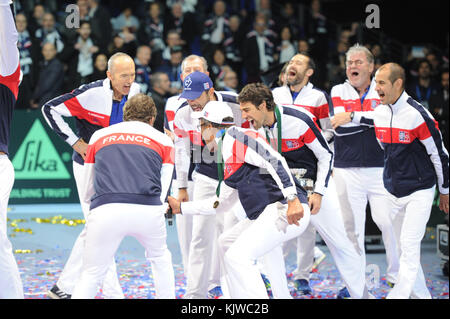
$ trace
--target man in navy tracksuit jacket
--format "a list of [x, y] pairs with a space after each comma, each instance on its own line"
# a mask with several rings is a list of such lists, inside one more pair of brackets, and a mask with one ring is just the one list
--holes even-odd
[[87, 222], [88, 226], [83, 255], [83, 265], [81, 275], [75, 286], [73, 294], [74, 299], [94, 298], [119, 245], [125, 236], [133, 236], [143, 245], [155, 279], [156, 298], [175, 298], [175, 282], [171, 254], [166, 245], [166, 230], [163, 205], [169, 188], [173, 173], [174, 154], [173, 143], [169, 137], [152, 127], [156, 116], [156, 108], [152, 99], [144, 94], [137, 94], [127, 102], [124, 109], [124, 122], [96, 131], [92, 136], [85, 161], [84, 178], [86, 192], [84, 201], [91, 206]]
[[[390, 203], [387, 199], [388, 193], [383, 185], [383, 151], [376, 139], [374, 128], [350, 122], [335, 129], [334, 149], [335, 153], [333, 175], [338, 193], [342, 213], [344, 217], [347, 233], [361, 254], [365, 255], [364, 241], [365, 233], [366, 205], [369, 201], [372, 219], [381, 231], [383, 242], [386, 252], [387, 267], [386, 272], [386, 280], [389, 285], [396, 283], [399, 264], [395, 237], [392, 223], [389, 218]], [[346, 81], [333, 87], [330, 94], [333, 106], [330, 110], [330, 118], [344, 112], [358, 111], [363, 112], [372, 112], [380, 102], [379, 96], [375, 90], [375, 85], [371, 77], [374, 67], [374, 59], [372, 53], [363, 46], [356, 44], [349, 49], [346, 54]], [[345, 291], [341, 291], [338, 297], [346, 297]]]
[[[42, 110], [45, 119], [53, 130], [74, 149], [73, 156], [73, 170], [83, 213], [86, 219], [90, 208], [82, 200], [85, 192], [84, 185], [83, 165], [89, 141], [94, 132], [104, 127], [122, 122], [123, 112], [123, 107], [127, 99], [139, 92], [139, 85], [134, 82], [135, 74], [135, 67], [133, 59], [125, 53], [117, 53], [110, 57], [108, 64], [107, 78], [83, 85], [69, 93], [64, 94], [45, 103]], [[75, 243], [71, 254], [57, 283], [48, 293], [51, 298], [59, 299], [69, 298], [81, 269], [81, 258], [86, 233], [83, 229]], [[120, 287], [115, 270], [115, 265], [113, 262], [113, 271], [109, 272], [105, 280], [110, 283], [105, 286], [103, 291], [107, 298], [123, 298], [123, 293]], [[77, 133], [73, 132], [69, 126], [62, 117], [75, 117]]]
[[449, 210], [449, 155], [443, 144], [441, 135], [437, 123], [427, 109], [413, 99], [404, 91], [405, 75], [403, 68], [396, 63], [388, 63], [379, 68], [375, 76], [376, 90], [380, 96], [381, 104], [372, 112], [348, 112], [339, 114], [332, 121], [334, 126], [352, 121], [364, 125], [374, 126], [377, 138], [384, 151], [384, 162], [383, 179], [384, 185], [390, 194], [393, 210], [391, 216], [394, 226], [394, 230], [399, 246], [400, 264], [397, 282], [386, 298], [406, 299], [410, 297], [431, 299], [420, 263], [420, 243], [425, 233], [426, 225], [430, 216], [436, 185], [440, 194], [439, 208], [448, 214]]

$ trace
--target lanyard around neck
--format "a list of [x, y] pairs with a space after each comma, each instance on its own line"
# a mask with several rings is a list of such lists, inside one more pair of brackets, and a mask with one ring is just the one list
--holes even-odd
[[[282, 127], [281, 114], [278, 107], [275, 105], [274, 109], [275, 117], [277, 125], [277, 147], [278, 153], [282, 154], [282, 144], [281, 137]], [[271, 144], [271, 140], [267, 129], [265, 130], [267, 142], [268, 141], [270, 145]]]
[[[217, 156], [217, 160], [218, 180], [218, 185], [216, 189], [216, 196], [219, 197], [220, 193], [221, 184], [223, 180], [224, 176], [224, 164], [223, 160], [222, 151], [223, 140], [226, 132], [224, 131], [219, 139], [218, 143]], [[218, 205], [218, 201], [217, 204]]]
[[370, 84], [365, 91], [365, 92], [361, 98], [360, 97], [361, 106], [362, 106], [365, 99], [369, 91], [370, 87]]

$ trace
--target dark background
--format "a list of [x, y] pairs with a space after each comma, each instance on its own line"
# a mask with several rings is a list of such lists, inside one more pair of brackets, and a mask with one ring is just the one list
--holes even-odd
[[[329, 19], [341, 23], [350, 23], [354, 21], [359, 21], [364, 22], [369, 13], [365, 12], [366, 5], [373, 3], [380, 7], [380, 22], [381, 31], [394, 38], [406, 44], [422, 42], [426, 44], [430, 42], [443, 49], [448, 48], [448, 38], [449, 30], [448, 26], [449, 16], [449, 5], [450, 1], [445, 0], [409, 1], [404, 0], [386, 1], [375, 0], [367, 1], [345, 0], [324, 0], [322, 5], [324, 13]], [[304, 1], [305, 5], [311, 1]]]

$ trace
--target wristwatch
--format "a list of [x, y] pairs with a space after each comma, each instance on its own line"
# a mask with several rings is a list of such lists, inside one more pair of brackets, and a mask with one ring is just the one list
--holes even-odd
[[286, 197], [286, 198], [288, 202], [292, 201], [296, 199], [297, 199], [297, 195], [295, 194], [291, 194]]
[[350, 114], [350, 120], [352, 123], [354, 116], [354, 112], [353, 110]]

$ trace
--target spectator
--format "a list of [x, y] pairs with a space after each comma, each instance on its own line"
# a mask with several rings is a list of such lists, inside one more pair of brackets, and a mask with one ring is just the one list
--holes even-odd
[[196, 34], [197, 34], [197, 30], [195, 18], [191, 12], [187, 12], [183, 13], [182, 6], [181, 2], [175, 2], [172, 6], [170, 11], [165, 18], [165, 23], [164, 30], [168, 32], [170, 30], [175, 30], [180, 36], [180, 43], [176, 44], [183, 47], [184, 51], [188, 52]]
[[81, 22], [88, 21], [90, 20], [89, 12], [89, 8], [88, 1], [86, 0], [77, 0], [77, 5], [79, 10], [80, 22], [81, 25]]
[[171, 50], [174, 47], [179, 47], [182, 45], [182, 41], [180, 37], [180, 35], [177, 31], [173, 29], [174, 30], [169, 30], [166, 37], [166, 46], [164, 50], [163, 51], [162, 56], [163, 60], [162, 63], [166, 62], [170, 60]]
[[212, 64], [211, 65], [211, 70], [210, 77], [213, 83], [216, 83], [216, 81], [222, 81], [225, 75], [225, 68], [229, 67], [226, 63], [225, 54], [223, 49], [219, 47], [217, 47], [214, 51]]
[[97, 80], [102, 80], [106, 78], [107, 64], [107, 60], [108, 60], [107, 56], [103, 53], [100, 53], [96, 55], [94, 65], [94, 69], [93, 73], [89, 76], [89, 82], [93, 82]]
[[279, 56], [279, 63], [283, 63], [287, 62], [296, 54], [296, 50], [295, 45], [292, 39], [292, 34], [291, 30], [289, 26], [285, 25], [285, 26], [281, 28], [280, 35], [281, 42], [278, 48], [277, 49]]
[[142, 45], [138, 47], [136, 56], [134, 60], [135, 64], [136, 70], [135, 82], [140, 85], [141, 93], [147, 94], [150, 88], [150, 81], [151, 69], [149, 65], [151, 58], [152, 52], [150, 47], [146, 45]]
[[439, 128], [442, 134], [443, 140], [446, 147], [448, 150], [449, 142], [449, 70], [447, 69], [442, 71], [441, 76], [441, 80], [440, 85], [439, 94], [432, 96], [430, 99], [431, 112], [433, 116], [439, 124]]
[[218, 90], [234, 92], [235, 93], [239, 93], [239, 80], [236, 72], [229, 67], [225, 67], [224, 70], [224, 74], [223, 79], [219, 81], [216, 85], [218, 89]]
[[144, 44], [150, 46], [152, 51], [152, 55], [151, 64], [152, 68], [156, 68], [162, 64], [162, 53], [165, 47], [164, 38], [164, 22], [161, 15], [161, 8], [158, 2], [151, 3], [148, 11], [148, 15], [144, 19], [144, 23], [141, 23], [140, 28], [137, 35], [139, 43]]
[[245, 33], [244, 28], [238, 15], [232, 15], [229, 20], [230, 33], [228, 38], [224, 40], [224, 45], [226, 56], [227, 62], [232, 68], [232, 69], [237, 71], [239, 79], [241, 77], [243, 44], [245, 40]]
[[111, 23], [114, 31], [118, 32], [120, 31], [124, 31], [124, 29], [128, 30], [128, 32], [133, 33], [137, 32], [139, 28], [139, 20], [134, 16], [132, 11], [131, 8], [127, 7], [122, 12], [118, 17], [114, 18], [111, 19]]
[[[307, 15], [306, 24], [308, 41], [311, 46], [311, 55], [314, 56], [317, 65], [326, 65], [328, 58], [328, 53], [330, 33], [327, 19], [321, 12], [321, 4], [320, 0], [312, 0], [309, 15]], [[326, 77], [326, 69], [323, 67], [317, 69], [315, 73], [315, 82], [318, 87], [323, 87]]]
[[305, 36], [303, 28], [300, 25], [298, 21], [299, 21], [298, 15], [292, 3], [293, 2], [286, 2], [283, 6], [281, 10], [281, 17], [282, 21], [285, 25], [289, 26], [290, 30], [292, 33], [292, 39], [296, 41], [297, 41]]
[[274, 33], [276, 39], [280, 30], [277, 29], [277, 25], [280, 25], [280, 19], [278, 16], [278, 10], [273, 10], [271, 1], [269, 0], [259, 0], [255, 18], [259, 15], [264, 15], [266, 19], [267, 27], [267, 29]]
[[99, 0], [88, 0], [89, 10], [89, 14], [92, 32], [92, 36], [97, 39], [99, 47], [101, 51], [106, 51], [108, 45], [112, 40], [112, 36], [113, 32], [112, 29], [110, 13], [106, 8], [99, 4]]
[[330, 88], [341, 83], [345, 82], [346, 78], [346, 53], [349, 48], [347, 42], [340, 41], [337, 46], [337, 50], [331, 56], [329, 66], [329, 71], [327, 85], [324, 87]]
[[182, 91], [182, 84], [180, 76], [181, 72], [181, 63], [183, 58], [183, 54], [181, 46], [176, 46], [171, 49], [171, 57], [169, 62], [162, 65], [157, 71], [159, 72], [163, 72], [167, 74], [171, 83], [171, 87], [170, 92], [173, 95], [180, 94]]
[[23, 76], [22, 80], [19, 87], [19, 93], [15, 108], [22, 109], [26, 109], [30, 107], [30, 104], [32, 92], [32, 82], [33, 84], [32, 75], [33, 77], [32, 70], [33, 63], [32, 56], [32, 42], [29, 33], [27, 29], [27, 20], [25, 15], [21, 13], [16, 15], [16, 27], [18, 34], [18, 41], [17, 45], [19, 50], [20, 58], [20, 65]]
[[157, 110], [157, 114], [156, 119], [154, 123], [154, 127], [160, 131], [164, 133], [164, 115], [165, 105], [167, 101], [168, 95], [170, 92], [170, 87], [171, 83], [166, 73], [161, 72], [157, 72], [152, 75], [151, 82], [151, 86], [150, 95], [155, 103]]
[[307, 54], [311, 53], [310, 52], [310, 48], [308, 43], [306, 39], [300, 39], [297, 44], [297, 47], [298, 53]]
[[224, 41], [230, 37], [231, 33], [228, 17], [226, 13], [226, 5], [224, 1], [219, 0], [214, 3], [213, 12], [209, 18], [204, 22], [203, 32], [202, 36], [203, 48], [202, 52], [207, 60], [211, 61], [214, 52], [217, 47], [223, 45]]
[[166, 3], [166, 4], [168, 7], [172, 7], [175, 3], [180, 3], [182, 8], [182, 12], [184, 12], [195, 13], [196, 11], [197, 0], [181, 0], [183, 1], [177, 0], [167, 0]]
[[259, 14], [255, 19], [254, 26], [254, 30], [247, 34], [246, 44], [246, 49], [244, 55], [244, 62], [248, 78], [246, 83], [261, 82], [261, 78], [260, 77], [261, 73], [267, 71], [271, 65], [275, 62], [273, 56], [275, 52], [275, 48], [274, 39], [271, 32], [267, 29], [267, 21], [264, 15]]
[[346, 29], [344, 30], [342, 30], [339, 36], [338, 41], [339, 42], [345, 42], [349, 47], [352, 44], [350, 40], [352, 34], [350, 30]]
[[134, 56], [136, 52], [136, 45], [137, 47], [136, 41], [135, 41], [131, 38], [125, 38], [125, 34], [123, 33], [118, 33], [113, 37], [113, 41], [109, 44], [108, 51], [109, 56], [111, 56], [116, 53], [118, 52], [122, 52], [127, 54], [131, 56]]
[[43, 45], [42, 52], [44, 59], [41, 63], [41, 66], [39, 74], [39, 78], [32, 97], [31, 108], [35, 109], [40, 107], [48, 101], [62, 93], [62, 87], [64, 80], [63, 64], [55, 57], [57, 52], [54, 43], [48, 42]]
[[[87, 0], [76, 0], [76, 4], [78, 8], [79, 18], [80, 27], [82, 23], [90, 20], [89, 12], [89, 8]], [[61, 30], [61, 34], [64, 38], [65, 39], [65, 43], [70, 42], [68, 43], [75, 42], [79, 35], [78, 28], [63, 28], [59, 30]]]
[[377, 43], [375, 43], [370, 49], [374, 57], [374, 73], [377, 71], [380, 66], [384, 64], [386, 59], [382, 51], [381, 45]]
[[437, 81], [441, 80], [438, 78], [441, 76], [440, 63], [439, 58], [438, 60], [437, 56], [435, 52], [431, 51], [426, 54], [425, 58], [430, 62], [431, 66], [431, 76], [433, 80]]
[[55, 19], [52, 13], [45, 13], [42, 20], [42, 27], [36, 30], [35, 37], [39, 43], [41, 48], [42, 48], [45, 43], [50, 42], [54, 44], [58, 54], [64, 49], [64, 41], [62, 37], [55, 27]]
[[411, 82], [406, 90], [412, 97], [426, 108], [428, 109], [430, 105], [429, 103], [431, 98], [439, 94], [438, 83], [433, 80], [431, 76], [432, 64], [426, 59], [422, 59], [418, 61], [418, 67], [417, 69], [418, 77]]
[[68, 64], [68, 69], [67, 73], [68, 79], [68, 87], [65, 89], [71, 90], [78, 87], [82, 84], [89, 83], [89, 77], [94, 71], [94, 56], [99, 50], [96, 39], [91, 36], [91, 30], [90, 23], [86, 21], [81, 23], [80, 27], [77, 31], [79, 35], [72, 45], [67, 44], [64, 50], [60, 56], [60, 59]]
[[30, 20], [29, 26], [29, 30], [30, 34], [34, 35], [36, 31], [40, 28], [42, 28], [43, 18], [45, 13], [45, 9], [43, 5], [41, 4], [36, 4], [34, 7], [32, 16]]

